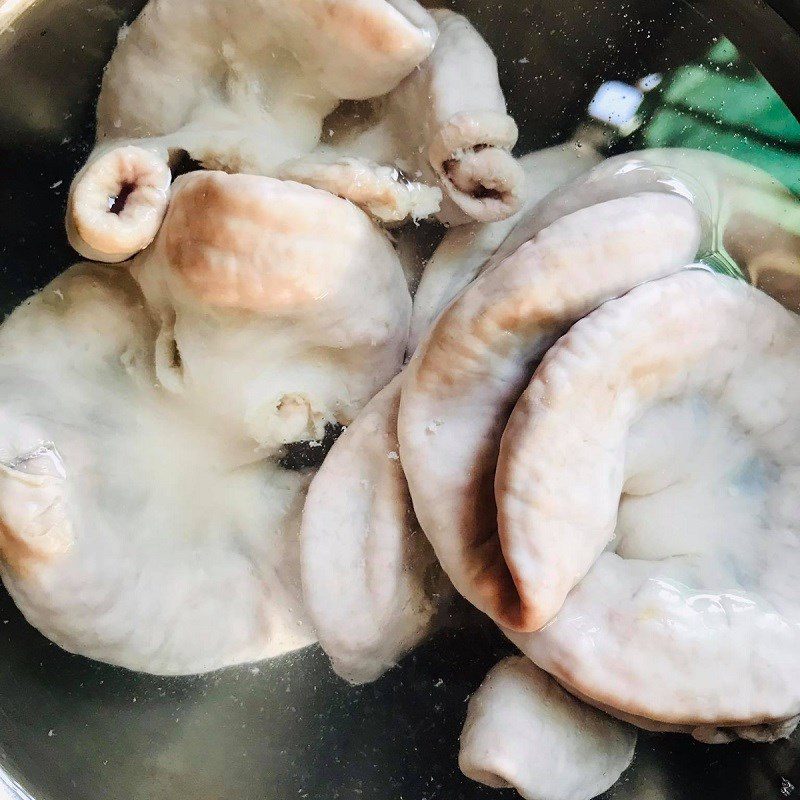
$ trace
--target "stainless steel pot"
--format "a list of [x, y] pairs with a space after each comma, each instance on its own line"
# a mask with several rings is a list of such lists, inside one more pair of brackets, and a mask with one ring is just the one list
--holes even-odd
[[[192, 679], [160, 679], [105, 666], [63, 652], [32, 630], [0, 589], [0, 796], [41, 800], [336, 800], [461, 800], [505, 796], [470, 783], [456, 770], [457, 739], [469, 694], [508, 646], [491, 630], [445, 631], [375, 684], [353, 689], [333, 676], [322, 653], [315, 648], [275, 662]], [[520, 123], [524, 151], [570, 135], [598, 84], [609, 77], [629, 80], [674, 67], [698, 57], [723, 32], [754, 61], [793, 110], [800, 111], [800, 38], [791, 25], [800, 25], [800, 2], [776, 0], [773, 8], [757, 0], [571, 0], [466, 0], [451, 4], [467, 12], [497, 50], [512, 111]], [[0, 129], [0, 302], [7, 311], [74, 260], [61, 228], [69, 181], [89, 149], [99, 78], [121, 24], [135, 17], [142, 0], [2, 0], [0, 4]], [[800, 794], [800, 740], [771, 745], [702, 746], [682, 737], [643, 735], [634, 766], [610, 795], [633, 800], [779, 800]]]

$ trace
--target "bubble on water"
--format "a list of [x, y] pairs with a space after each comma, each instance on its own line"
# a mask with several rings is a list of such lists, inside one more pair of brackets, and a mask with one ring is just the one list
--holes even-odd
[[426, 432], [433, 434], [435, 434], [440, 426], [442, 425], [442, 421], [438, 419], [433, 419], [426, 427]]

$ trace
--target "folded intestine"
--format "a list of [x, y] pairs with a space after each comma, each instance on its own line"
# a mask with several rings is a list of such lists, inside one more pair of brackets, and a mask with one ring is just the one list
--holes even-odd
[[[158, 230], [168, 202], [171, 171], [187, 160], [202, 168], [282, 177], [326, 189], [359, 205], [383, 223], [394, 225], [436, 214], [449, 224], [502, 219], [516, 212], [523, 187], [522, 170], [510, 152], [517, 139], [516, 125], [506, 111], [493, 52], [466, 19], [446, 10], [430, 13], [413, 0], [300, 0], [288, 3], [271, 0], [207, 0], [187, 5], [176, 0], [152, 0], [129, 28], [124, 28], [103, 80], [97, 111], [97, 143], [86, 164], [73, 181], [66, 215], [70, 242], [84, 257], [110, 262], [123, 261], [148, 245]], [[368, 101], [376, 120], [371, 130], [362, 130], [362, 120], [341, 101]]]
[[200, 171], [178, 179], [165, 221], [154, 243], [128, 268], [94, 265], [75, 266], [15, 311], [0, 329], [1, 436], [3, 581], [28, 620], [65, 649], [134, 669], [159, 673], [195, 673], [279, 654], [314, 641], [314, 631], [304, 612], [300, 588], [298, 540], [301, 508], [311, 473], [286, 471], [280, 464], [286, 447], [299, 440], [320, 440], [328, 427], [348, 424], [365, 404], [400, 369], [406, 345], [411, 303], [402, 269], [387, 237], [355, 206], [320, 190], [263, 177]]

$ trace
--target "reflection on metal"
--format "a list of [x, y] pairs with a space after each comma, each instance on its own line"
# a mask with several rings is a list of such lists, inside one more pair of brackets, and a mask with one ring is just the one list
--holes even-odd
[[0, 35], [18, 19], [20, 15], [36, 2], [36, 0], [0, 0]]
[[663, 79], [663, 75], [660, 73], [651, 73], [638, 81], [636, 85], [641, 92], [646, 93], [655, 89], [660, 85]]
[[687, 147], [724, 153], [766, 170], [793, 192], [800, 195], [800, 124], [781, 98], [759, 70], [738, 51], [728, 39], [720, 36], [707, 53], [693, 62], [686, 63], [666, 73], [660, 86], [648, 95], [640, 110], [644, 124], [636, 141], [630, 144], [633, 149], [644, 147]]
[[36, 800], [28, 792], [0, 768], [0, 800]]
[[619, 81], [607, 81], [600, 86], [588, 107], [588, 113], [593, 118], [622, 130], [627, 130], [635, 118], [644, 97], [644, 93], [635, 87]]

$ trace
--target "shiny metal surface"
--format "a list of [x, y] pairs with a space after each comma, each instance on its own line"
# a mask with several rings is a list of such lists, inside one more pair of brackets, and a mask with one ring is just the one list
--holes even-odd
[[[0, 589], [0, 796], [56, 800], [336, 800], [465, 800], [512, 796], [471, 785], [456, 769], [457, 740], [468, 697], [508, 645], [486, 628], [444, 632], [374, 685], [351, 689], [331, 674], [324, 655], [315, 648], [279, 661], [192, 679], [163, 679], [129, 673], [64, 653], [30, 629]], [[497, 49], [511, 107], [523, 130], [522, 149], [543, 146], [569, 134], [601, 79], [632, 79], [682, 64], [702, 53], [717, 34], [725, 32], [754, 59], [794, 109], [798, 110], [798, 38], [767, 7], [743, 0], [688, 3], [672, 0], [614, 1], [474, 0], [452, 4], [467, 12]], [[74, 260], [61, 230], [68, 182], [89, 148], [98, 80], [120, 24], [135, 15], [141, 0], [39, 0], [0, 35], [0, 298], [6, 311]], [[642, 736], [633, 768], [608, 795], [619, 800], [778, 800], [800, 795], [800, 740], [772, 745], [701, 746], [683, 737]]]

